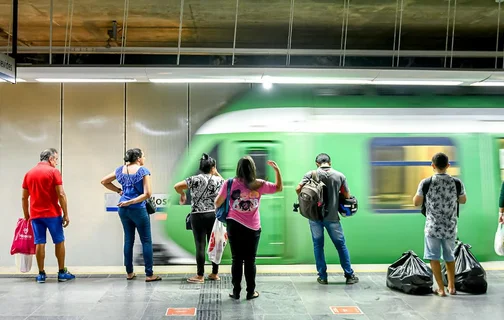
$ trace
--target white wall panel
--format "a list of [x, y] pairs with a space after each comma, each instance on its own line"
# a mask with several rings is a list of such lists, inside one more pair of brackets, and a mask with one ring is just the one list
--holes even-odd
[[[53, 147], [59, 150], [60, 146], [60, 84], [18, 84], [14, 85], [3, 83], [0, 86], [0, 175], [2, 183], [0, 185], [0, 201], [3, 207], [1, 213], [4, 223], [0, 224], [0, 266], [14, 266], [14, 257], [10, 256], [10, 252], [15, 226], [18, 218], [23, 216], [21, 203], [22, 181], [25, 173], [39, 162], [40, 152], [47, 148]], [[50, 254], [51, 250], [47, 255], [48, 262], [55, 261], [54, 257]]]
[[[179, 157], [185, 150], [188, 140], [188, 86], [184, 84], [127, 84], [127, 131], [126, 139], [128, 148], [138, 147], [144, 151], [146, 156], [145, 166], [152, 172], [152, 183], [153, 193], [166, 193], [171, 184], [172, 171]], [[168, 238], [163, 230], [163, 221], [151, 219], [152, 227], [153, 243], [155, 247], [154, 263], [165, 263], [175, 257], [180, 262], [194, 263], [194, 259], [189, 256]], [[137, 244], [135, 250], [135, 260], [139, 259], [140, 244]], [[159, 250], [165, 253], [161, 254]]]
[[65, 84], [63, 88], [63, 103], [62, 164], [64, 186], [68, 196], [70, 224], [66, 230], [67, 244], [67, 265], [90, 266], [123, 265], [123, 231], [117, 212], [105, 212], [104, 195], [107, 191], [100, 183], [101, 178], [112, 171], [123, 163], [124, 135], [124, 97], [125, 89], [124, 84]]
[[[0, 266], [14, 266], [14, 258], [9, 255], [15, 224], [18, 218], [22, 216], [21, 201], [21, 184], [24, 173], [37, 163], [40, 152], [45, 148], [54, 147], [60, 151], [60, 168], [69, 203], [70, 226], [66, 229], [68, 266], [89, 266], [122, 265], [123, 231], [117, 212], [105, 212], [104, 195], [108, 191], [101, 186], [100, 179], [123, 163], [124, 148], [140, 147], [147, 155], [146, 166], [152, 171], [153, 193], [164, 193], [171, 187], [173, 171], [179, 158], [185, 151], [190, 138], [204, 122], [235, 96], [250, 87], [242, 84], [225, 85], [199, 84], [189, 86], [185, 84], [128, 84], [125, 90], [124, 84], [30, 84], [0, 84], [0, 176], [3, 182], [0, 186], [0, 201], [4, 204], [3, 217], [7, 219], [0, 227]], [[165, 251], [164, 255], [155, 257], [155, 263], [194, 263], [194, 259], [171, 241], [163, 231], [161, 221], [152, 218], [153, 241], [156, 247]], [[45, 258], [49, 267], [57, 265], [50, 244]], [[137, 242], [135, 265], [139, 261]]]
[[127, 148], [139, 147], [146, 153], [146, 165], [152, 172], [153, 193], [163, 193], [167, 191], [167, 185], [178, 156], [185, 150], [188, 138], [187, 84], [173, 84], [169, 85], [157, 84], [129, 84], [127, 88]]

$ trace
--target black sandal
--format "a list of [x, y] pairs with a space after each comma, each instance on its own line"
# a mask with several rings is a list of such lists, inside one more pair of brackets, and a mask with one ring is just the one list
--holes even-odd
[[229, 293], [229, 297], [233, 299], [239, 300], [240, 298], [240, 297], [235, 295], [231, 293]]
[[259, 293], [256, 291], [251, 295], [247, 294], [247, 295], [246, 299], [249, 300], [251, 300], [259, 297]]
[[155, 276], [157, 277], [153, 279], [146, 279], [145, 282], [151, 282], [160, 281], [163, 279], [159, 276]]

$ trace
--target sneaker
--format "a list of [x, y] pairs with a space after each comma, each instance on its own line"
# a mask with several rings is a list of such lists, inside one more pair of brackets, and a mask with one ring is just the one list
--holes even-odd
[[37, 283], [45, 283], [46, 281], [46, 274], [44, 273], [39, 274], [41, 273], [39, 273], [36, 278]]
[[58, 272], [58, 282], [64, 282], [69, 281], [75, 279], [75, 275], [74, 275], [67, 271], [67, 270], [65, 267], [63, 274], [62, 272]]
[[323, 279], [319, 277], [318, 276], [317, 281], [319, 284], [327, 285], [328, 283], [327, 279]]
[[359, 282], [359, 278], [355, 276], [355, 274], [351, 275], [353, 276], [346, 277], [346, 284], [348, 285], [355, 284]]

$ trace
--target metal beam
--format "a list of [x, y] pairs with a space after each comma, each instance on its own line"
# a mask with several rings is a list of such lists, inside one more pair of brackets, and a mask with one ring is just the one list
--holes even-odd
[[53, 34], [53, 13], [54, 5], [53, 0], [50, 0], [50, 27], [49, 42], [50, 46], [49, 59], [49, 64], [52, 64], [52, 52]]
[[[123, 49], [126, 54], [165, 55], [178, 55], [178, 48], [154, 47], [128, 47]], [[233, 48], [194, 48], [186, 47], [180, 49], [180, 54], [189, 55], [227, 55], [232, 56], [233, 52]], [[344, 50], [338, 49], [290, 49], [290, 55], [313, 56], [337, 56], [342, 54]], [[120, 54], [122, 48], [118, 47], [104, 48], [106, 47], [73, 47], [67, 48], [67, 52], [87, 54]], [[286, 55], [289, 49], [235, 48], [234, 50], [236, 55]], [[391, 57], [395, 54], [393, 50], [370, 50], [346, 49], [345, 56], [385, 57]], [[416, 57], [439, 58], [444, 58], [447, 53], [443, 50], [401, 50], [401, 57]], [[502, 57], [502, 53], [497, 53], [494, 51], [453, 51], [453, 57], [464, 58], [494, 58], [497, 56]], [[45, 46], [37, 47], [20, 47], [18, 53], [26, 54], [35, 53], [40, 54], [49, 53], [51, 47]], [[64, 46], [52, 47], [53, 54], [61, 54], [65, 52]], [[4, 45], [0, 50], [5, 52], [8, 48], [10, 54], [11, 50]]]
[[12, 57], [15, 58], [17, 57], [18, 49], [18, 44], [17, 46], [18, 38], [18, 0], [13, 0], [12, 5], [12, 53]]
[[184, 0], [181, 0], [180, 4], [180, 8], [179, 27], [178, 42], [177, 61], [177, 65], [181, 64], [180, 63], [181, 47], [182, 36], [183, 20], [184, 2]]

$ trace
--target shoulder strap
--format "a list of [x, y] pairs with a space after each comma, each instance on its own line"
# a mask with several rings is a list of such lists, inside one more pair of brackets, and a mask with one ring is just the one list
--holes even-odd
[[227, 190], [226, 201], [229, 202], [230, 197], [231, 189], [233, 182], [234, 179], [233, 178], [229, 178], [227, 182]]
[[424, 199], [425, 199], [426, 196], [430, 187], [430, 185], [432, 181], [432, 176], [428, 178], [427, 178], [424, 183], [422, 187], [422, 191]]
[[461, 181], [459, 179], [455, 178], [453, 178], [454, 181], [456, 186], [457, 196], [458, 197], [460, 196], [461, 190]]
[[319, 182], [319, 178], [318, 175], [317, 170], [313, 170], [312, 173], [312, 178], [314, 181]]
[[452, 178], [454, 181], [456, 186], [457, 198], [457, 217], [459, 217], [459, 206], [460, 208], [458, 201], [458, 197], [460, 196], [461, 190], [461, 181], [457, 178]]

